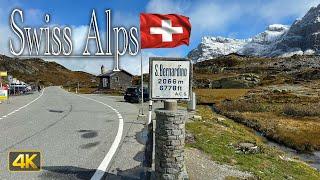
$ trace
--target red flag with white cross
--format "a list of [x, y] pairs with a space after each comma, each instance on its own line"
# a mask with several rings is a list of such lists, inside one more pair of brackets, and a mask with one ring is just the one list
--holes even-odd
[[191, 30], [191, 25], [188, 17], [183, 16], [175, 14], [165, 14], [167, 15], [159, 14], [150, 14], [140, 13], [140, 22], [141, 44], [141, 49], [152, 48], [172, 48], [184, 44], [189, 45], [190, 36]]

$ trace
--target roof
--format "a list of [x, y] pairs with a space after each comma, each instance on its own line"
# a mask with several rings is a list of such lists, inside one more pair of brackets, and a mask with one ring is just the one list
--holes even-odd
[[131, 76], [135, 76], [134, 75], [125, 70], [115, 71], [111, 70], [103, 74], [98, 75], [98, 77], [110, 77], [119, 72], [123, 72]]

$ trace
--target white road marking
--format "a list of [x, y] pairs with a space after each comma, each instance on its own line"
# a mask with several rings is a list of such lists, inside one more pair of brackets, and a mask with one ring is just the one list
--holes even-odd
[[7, 114], [8, 115], [3, 115], [1, 119], [0, 117], [0, 120], [9, 116], [13, 114], [26, 107], [38, 100], [43, 95], [45, 88], [44, 88], [39, 96], [30, 102], [23, 106]]
[[124, 124], [123, 119], [121, 115], [116, 109], [109, 105], [94, 99], [87, 97], [79, 95], [77, 95], [77, 96], [94, 101], [103, 105], [106, 106], [114, 111], [118, 116], [119, 124], [117, 133], [113, 143], [112, 144], [108, 152], [101, 163], [97, 169], [95, 173], [91, 178], [91, 180], [100, 180], [103, 176], [109, 165], [112, 159], [112, 158], [116, 152], [118, 147], [119, 147], [122, 137], [123, 132], [123, 128]]

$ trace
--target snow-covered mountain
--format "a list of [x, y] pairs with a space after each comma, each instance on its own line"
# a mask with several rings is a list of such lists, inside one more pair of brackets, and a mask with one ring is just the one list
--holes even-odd
[[305, 54], [309, 55], [314, 54], [319, 54], [320, 46], [320, 4], [316, 7], [312, 7], [302, 19], [296, 21], [290, 26], [278, 24], [269, 25], [265, 31], [251, 38], [243, 40], [220, 37], [203, 37], [201, 42], [198, 47], [189, 52], [188, 57], [195, 62], [199, 62], [205, 60], [214, 58], [218, 56], [227, 55], [232, 53], [236, 53], [241, 55], [270, 57], [281, 56], [291, 56], [298, 53], [300, 55]]

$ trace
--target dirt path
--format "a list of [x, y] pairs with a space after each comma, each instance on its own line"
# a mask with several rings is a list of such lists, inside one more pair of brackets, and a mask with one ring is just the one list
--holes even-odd
[[203, 153], [199, 150], [192, 148], [186, 148], [186, 166], [187, 170], [190, 180], [199, 180], [208, 179], [223, 180], [228, 177], [236, 177], [246, 179], [244, 178], [252, 177], [252, 174], [245, 172], [240, 171], [233, 167], [232, 166], [219, 164], [211, 160], [209, 156]]

